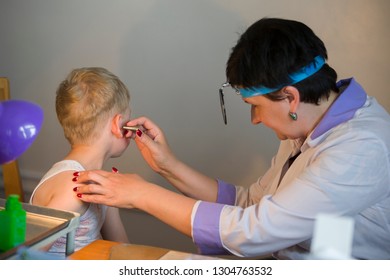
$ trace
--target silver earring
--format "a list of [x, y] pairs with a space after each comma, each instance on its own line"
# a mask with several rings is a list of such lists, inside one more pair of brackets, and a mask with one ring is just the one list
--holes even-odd
[[296, 113], [294, 112], [289, 112], [289, 115], [292, 120], [296, 121], [298, 117]]

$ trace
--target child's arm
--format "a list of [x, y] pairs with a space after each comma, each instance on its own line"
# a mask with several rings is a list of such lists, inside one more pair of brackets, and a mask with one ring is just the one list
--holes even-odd
[[74, 171], [66, 171], [58, 174], [54, 176], [46, 181], [37, 189], [32, 202], [35, 205], [48, 207], [62, 210], [76, 212], [82, 215], [86, 210], [88, 206], [88, 203], [80, 203], [80, 201], [74, 194], [73, 188], [76, 183], [71, 180], [72, 176]]
[[[70, 180], [74, 171], [65, 171], [54, 176], [43, 183], [36, 191], [31, 204], [62, 210], [76, 212], [82, 215], [86, 211], [88, 203], [82, 203], [78, 202], [73, 190], [75, 183]], [[51, 243], [39, 249], [45, 251], [49, 250], [53, 244]]]
[[103, 237], [103, 239], [108, 240], [124, 243], [129, 243], [129, 241], [124, 227], [119, 213], [119, 209], [114, 207], [108, 207], [105, 220], [101, 230], [101, 233]]

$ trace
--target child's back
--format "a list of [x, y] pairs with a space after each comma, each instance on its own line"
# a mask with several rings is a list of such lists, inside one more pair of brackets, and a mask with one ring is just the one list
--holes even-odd
[[[127, 236], [119, 215], [119, 209], [96, 204], [83, 203], [74, 195], [74, 184], [75, 172], [94, 169], [101, 169], [107, 159], [120, 156], [128, 146], [130, 138], [124, 136], [123, 125], [130, 119], [129, 94], [125, 85], [113, 74], [102, 68], [80, 68], [72, 71], [65, 81], [61, 83], [57, 91], [56, 102], [57, 116], [64, 130], [64, 134], [71, 146], [71, 150], [63, 160], [55, 163], [42, 179], [35, 189], [30, 200], [31, 204], [80, 213], [80, 226], [76, 229], [75, 242], [75, 250], [79, 250], [93, 241], [102, 238], [120, 242], [128, 242]], [[65, 253], [66, 236], [55, 241], [48, 252]]]

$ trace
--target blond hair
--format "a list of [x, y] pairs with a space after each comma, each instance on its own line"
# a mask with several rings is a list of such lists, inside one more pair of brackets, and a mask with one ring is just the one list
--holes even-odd
[[100, 129], [105, 123], [110, 116], [116, 113], [123, 113], [129, 108], [130, 96], [128, 89], [119, 78], [104, 68], [96, 67], [82, 68], [74, 69], [59, 86], [56, 93], [56, 110], [58, 119], [63, 128], [65, 137], [71, 144], [78, 143], [88, 143], [98, 136]]

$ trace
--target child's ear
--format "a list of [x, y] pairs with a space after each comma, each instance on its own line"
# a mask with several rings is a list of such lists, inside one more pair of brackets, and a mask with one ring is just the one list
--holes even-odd
[[116, 114], [113, 118], [111, 122], [111, 132], [118, 138], [123, 138], [122, 121], [122, 115], [120, 114]]

